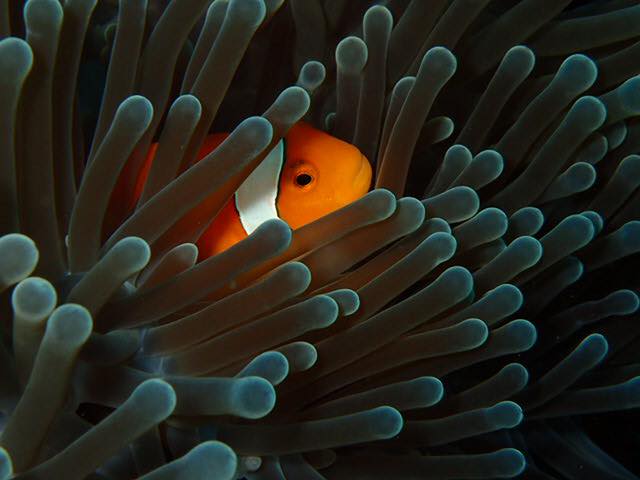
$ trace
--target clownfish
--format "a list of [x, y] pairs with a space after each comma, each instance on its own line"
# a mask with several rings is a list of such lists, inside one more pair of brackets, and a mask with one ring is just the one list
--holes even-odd
[[[365, 195], [369, 190], [372, 177], [372, 168], [366, 157], [354, 146], [299, 121], [249, 175], [212, 221], [196, 242], [201, 260], [225, 251], [252, 233], [259, 225], [268, 220], [278, 218], [284, 221], [295, 230], [349, 204]], [[216, 133], [208, 135], [197, 156], [198, 161], [205, 157], [228, 137], [229, 133]], [[140, 196], [158, 145], [154, 143], [146, 158], [135, 196]]]

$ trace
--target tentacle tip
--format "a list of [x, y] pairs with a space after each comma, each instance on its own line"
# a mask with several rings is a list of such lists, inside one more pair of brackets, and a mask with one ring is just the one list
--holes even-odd
[[0, 276], [1, 280], [4, 285], [12, 285], [22, 280], [28, 276], [34, 271], [39, 260], [39, 252], [35, 244], [32, 239], [22, 234], [13, 233], [0, 237]]
[[139, 271], [147, 265], [151, 257], [151, 250], [148, 243], [144, 239], [137, 237], [125, 237], [119, 241], [113, 246], [108, 254], [114, 255], [117, 260], [119, 266], [132, 272], [132, 274]]
[[24, 19], [28, 29], [33, 29], [38, 30], [47, 28], [47, 25], [55, 25], [56, 29], [60, 28], [63, 16], [63, 10], [60, 2], [53, 0], [28, 0], [24, 7]]
[[173, 388], [170, 384], [163, 380], [157, 378], [146, 380], [135, 389], [130, 398], [140, 405], [141, 409], [150, 409], [158, 423], [169, 416], [175, 408], [177, 403], [177, 397]]
[[496, 462], [500, 465], [500, 469], [502, 473], [501, 478], [511, 478], [519, 475], [526, 469], [526, 460], [524, 454], [518, 450], [513, 448], [506, 448], [496, 452]]
[[495, 423], [497, 428], [511, 428], [515, 427], [521, 423], [524, 417], [522, 408], [517, 403], [510, 401], [503, 401], [489, 408], [492, 418]]
[[14, 82], [23, 79], [31, 69], [33, 62], [33, 53], [28, 43], [20, 38], [14, 37], [8, 37], [0, 41], [0, 71], [5, 78], [12, 78]]
[[581, 54], [575, 54], [570, 56], [563, 62], [558, 71], [558, 75], [562, 78], [566, 78], [574, 93], [578, 93], [583, 91], [590, 87], [596, 80], [598, 73], [598, 69], [596, 64], [592, 59], [585, 55]]
[[476, 318], [471, 318], [460, 322], [459, 327], [465, 330], [465, 338], [469, 347], [472, 348], [477, 348], [484, 344], [488, 338], [489, 334], [489, 328], [485, 322]]
[[230, 21], [255, 28], [256, 28], [262, 23], [266, 16], [267, 12], [266, 6], [263, 0], [230, 0], [227, 12]]
[[421, 63], [420, 70], [424, 68], [428, 70], [435, 69], [446, 79], [450, 78], [455, 72], [457, 68], [457, 60], [454, 54], [449, 49], [440, 46], [436, 46], [427, 51]]
[[430, 247], [436, 249], [439, 253], [439, 261], [446, 261], [452, 257], [456, 251], [458, 243], [456, 239], [452, 234], [445, 232], [435, 232], [426, 239], [424, 243]]
[[306, 301], [305, 310], [308, 312], [306, 316], [315, 320], [313, 327], [316, 328], [325, 328], [333, 324], [337, 319], [340, 312], [339, 303], [328, 295], [318, 295]]
[[368, 53], [367, 47], [364, 41], [358, 37], [354, 36], [348, 36], [339, 42], [336, 48], [335, 55], [336, 62], [339, 70], [343, 70], [352, 74], [360, 72], [364, 67], [367, 61]]
[[579, 98], [574, 104], [571, 110], [573, 112], [580, 118], [580, 122], [590, 131], [594, 131], [605, 122], [607, 115], [607, 111], [603, 102], [599, 99], [595, 97], [587, 95]]
[[366, 26], [369, 22], [375, 22], [382, 25], [384, 27], [391, 29], [393, 25], [393, 16], [389, 9], [383, 5], [372, 5], [365, 13], [363, 22]]
[[253, 116], [242, 121], [235, 129], [242, 137], [242, 143], [251, 147], [250, 150], [258, 153], [265, 149], [269, 145], [273, 138], [274, 131], [272, 125], [266, 118], [259, 116]]
[[444, 387], [442, 381], [435, 377], [428, 376], [418, 378], [413, 381], [417, 384], [418, 390], [417, 395], [425, 400], [423, 407], [426, 407], [434, 405], [441, 401], [444, 395]]
[[397, 202], [396, 197], [390, 190], [383, 188], [376, 188], [365, 195], [365, 196], [356, 202], [364, 202], [373, 212], [377, 213], [380, 218], [383, 219], [390, 217], [395, 211], [397, 207]]
[[51, 332], [54, 339], [58, 342], [75, 346], [79, 346], [85, 343], [88, 339], [91, 333], [93, 326], [92, 316], [84, 306], [72, 303], [68, 303], [60, 306], [53, 311], [47, 323], [47, 332]]
[[231, 447], [219, 441], [207, 441], [200, 444], [190, 451], [187, 457], [190, 460], [198, 463], [201, 471], [215, 473], [216, 478], [227, 479], [231, 479], [236, 471], [238, 464], [237, 456]]
[[391, 438], [399, 434], [403, 427], [404, 421], [402, 416], [398, 410], [392, 407], [384, 406], [372, 410], [371, 412], [374, 416], [374, 420], [377, 432], [377, 437], [381, 439]]
[[55, 289], [47, 280], [37, 277], [29, 277], [19, 283], [14, 289], [12, 293], [11, 301], [14, 312], [24, 319], [36, 321], [43, 320], [52, 312], [56, 305], [57, 301], [57, 294]]
[[293, 123], [301, 119], [308, 111], [311, 105], [311, 98], [307, 90], [299, 86], [290, 86], [282, 91], [275, 103], [278, 106], [282, 108], [283, 113], [286, 113], [286, 123]]
[[146, 130], [153, 118], [154, 112], [154, 108], [151, 102], [146, 97], [139, 95], [132, 95], [124, 100], [120, 105], [116, 113], [116, 118], [120, 121], [126, 123], [125, 127], [130, 127], [132, 126], [141, 130]]
[[295, 261], [287, 263], [277, 270], [278, 278], [278, 285], [289, 285], [293, 286], [300, 291], [305, 291], [309, 286], [312, 279], [312, 275], [310, 270], [304, 263]]
[[513, 382], [517, 384], [517, 390], [524, 388], [528, 384], [529, 376], [529, 372], [522, 364], [518, 363], [511, 363], [504, 367], [503, 371]]
[[622, 314], [628, 315], [636, 312], [640, 306], [640, 298], [637, 293], [631, 290], [625, 290], [627, 289], [621, 291], [622, 295], [624, 295], [624, 299], [623, 302], [624, 306], [621, 310]]
[[284, 251], [290, 245], [292, 237], [292, 231], [288, 224], [282, 220], [277, 218], [275, 219], [267, 220], [256, 229], [252, 235], [255, 235], [256, 240], [260, 241], [261, 245], [277, 253]]
[[512, 333], [514, 334], [518, 341], [519, 346], [525, 351], [531, 348], [537, 340], [537, 329], [530, 321], [522, 319], [512, 320], [508, 326]]
[[514, 312], [518, 310], [522, 305], [524, 301], [524, 296], [521, 290], [517, 286], [510, 284], [502, 284], [497, 287], [486, 294], [492, 292], [500, 295], [500, 300], [508, 303], [508, 309]]
[[441, 276], [442, 280], [446, 282], [448, 288], [450, 288], [457, 293], [456, 297], [461, 298], [465, 298], [473, 291], [473, 277], [469, 270], [461, 266], [454, 266], [447, 269]]
[[187, 93], [180, 96], [174, 103], [174, 107], [180, 108], [184, 113], [199, 119], [201, 115], [202, 109], [202, 105], [199, 99], [195, 96]]
[[593, 333], [588, 336], [581, 342], [581, 346], [587, 349], [596, 362], [601, 361], [607, 354], [609, 349], [609, 345], [605, 337], [601, 334], [597, 333]]
[[535, 54], [532, 49], [524, 45], [517, 45], [510, 48], [505, 55], [515, 60], [519, 63], [526, 64], [530, 64], [530, 69], [532, 69], [535, 63]]
[[238, 414], [244, 418], [253, 419], [262, 418], [272, 411], [275, 405], [276, 399], [276, 393], [272, 384], [268, 381], [260, 377], [245, 377], [238, 385], [237, 389], [234, 393], [234, 403], [238, 410]]

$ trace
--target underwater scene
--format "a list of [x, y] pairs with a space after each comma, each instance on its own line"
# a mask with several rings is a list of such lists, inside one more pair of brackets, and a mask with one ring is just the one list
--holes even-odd
[[0, 0], [0, 480], [243, 480], [640, 479], [640, 0]]

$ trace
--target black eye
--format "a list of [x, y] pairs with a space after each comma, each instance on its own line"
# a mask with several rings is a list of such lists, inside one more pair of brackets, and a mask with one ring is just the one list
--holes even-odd
[[297, 175], [295, 180], [297, 185], [300, 186], [305, 186], [309, 184], [313, 181], [313, 177], [311, 175], [303, 173], [304, 174], [301, 174]]

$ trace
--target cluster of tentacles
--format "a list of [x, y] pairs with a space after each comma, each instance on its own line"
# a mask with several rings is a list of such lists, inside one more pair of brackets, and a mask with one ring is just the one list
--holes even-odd
[[[2, 304], [0, 479], [299, 479], [636, 478], [638, 437], [628, 435], [640, 401], [640, 329], [637, 295], [640, 237], [640, 9], [635, 0], [572, 2], [568, 0], [392, 0], [376, 6], [342, 0], [179, 0], [168, 2], [79, 0], [0, 0], [0, 281]], [[375, 164], [375, 188], [358, 202], [293, 232], [280, 220], [266, 222], [248, 238], [223, 253], [200, 262], [194, 241], [231, 195], [293, 124], [303, 118], [358, 146]], [[112, 191], [131, 196], [145, 154], [153, 140], [160, 145], [142, 198], [127, 211], [113, 211]], [[190, 168], [206, 133], [224, 123], [234, 128], [229, 140]], [[90, 65], [99, 65], [108, 61], [99, 111], [87, 114]], [[208, 210], [194, 223], [193, 209], [205, 203]]]

